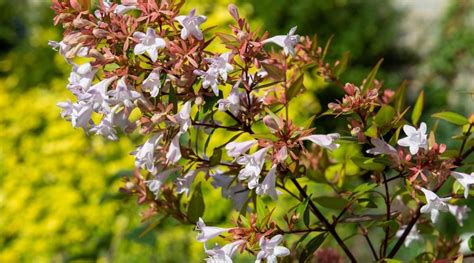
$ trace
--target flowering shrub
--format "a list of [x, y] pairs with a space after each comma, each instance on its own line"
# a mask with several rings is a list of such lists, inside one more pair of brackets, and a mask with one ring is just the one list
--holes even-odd
[[[461, 128], [456, 138], [462, 142], [459, 148], [447, 149], [447, 145], [436, 143], [434, 130], [429, 132], [426, 123], [420, 121], [424, 97], [422, 92], [413, 108], [404, 106], [405, 85], [392, 92], [376, 79], [380, 61], [359, 86], [351, 83], [341, 84], [339, 78], [347, 66], [347, 56], [334, 63], [325, 62], [329, 44], [322, 48], [318, 46], [317, 39], [298, 35], [296, 25], [285, 35], [270, 36], [253, 30], [234, 5], [229, 5], [229, 12], [234, 21], [229, 32], [215, 32], [204, 26], [207, 18], [193, 9], [187, 14], [180, 14], [181, 1], [123, 0], [119, 3], [104, 0], [93, 6], [86, 0], [54, 0], [52, 7], [57, 14], [54, 21], [64, 27], [64, 39], [59, 42], [51, 41], [50, 45], [60, 53], [72, 67], [68, 87], [77, 100], [58, 103], [62, 117], [71, 122], [72, 126], [117, 141], [119, 131], [125, 134], [140, 133], [144, 142], [131, 152], [135, 159], [136, 169], [133, 178], [127, 178], [121, 191], [127, 195], [136, 196], [139, 204], [147, 207], [142, 220], [171, 217], [184, 224], [196, 224], [197, 241], [203, 243], [208, 262], [231, 262], [236, 252], [253, 254], [257, 261], [276, 262], [278, 258], [289, 257], [305, 261], [313, 256], [321, 260], [341, 261], [343, 257], [334, 249], [318, 247], [331, 238], [350, 261], [356, 262], [356, 255], [346, 243], [349, 238], [360, 235], [366, 240], [374, 260], [393, 258], [402, 246], [423, 239], [423, 235], [436, 233], [434, 226], [442, 212], [453, 214], [461, 225], [469, 210], [462, 202], [469, 194], [469, 186], [474, 183], [474, 175], [462, 165], [474, 150], [471, 134], [474, 119], [450, 112], [439, 112], [432, 117], [445, 120]], [[315, 71], [319, 77], [340, 87], [345, 93], [343, 98], [328, 105], [330, 109], [320, 116], [329, 115], [347, 120], [349, 130], [340, 133], [320, 134], [310, 127], [315, 118], [299, 124], [290, 118], [294, 99], [305, 92], [305, 77]], [[236, 214], [228, 228], [208, 226], [202, 218], [205, 208], [212, 209], [212, 205], [204, 202], [203, 183], [221, 189], [222, 197], [232, 200]], [[459, 248], [459, 236], [449, 240], [440, 235], [430, 251], [419, 256], [424, 259], [447, 259], [457, 256]], [[333, 195], [319, 195], [306, 184], [310, 180], [331, 187]], [[295, 198], [297, 205], [290, 207], [272, 207], [283, 195]], [[228, 52], [214, 53], [209, 47], [210, 43], [219, 40]], [[338, 229], [346, 225], [352, 225], [350, 237], [342, 237]], [[221, 238], [226, 244], [209, 247], [206, 242]], [[368, 236], [371, 230], [383, 236], [375, 241]], [[85, 58], [86, 63], [76, 64], [77, 57]], [[360, 180], [351, 175], [366, 176], [366, 183]], [[362, 149], [366, 152], [354, 154], [352, 149]], [[405, 117], [411, 109], [411, 123]], [[299, 240], [292, 239], [291, 235], [300, 235]]]

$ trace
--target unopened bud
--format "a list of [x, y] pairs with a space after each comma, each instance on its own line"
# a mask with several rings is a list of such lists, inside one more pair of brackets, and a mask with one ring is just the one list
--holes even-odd
[[204, 100], [202, 96], [198, 96], [197, 98], [196, 96], [195, 103], [197, 106], [201, 106], [204, 105]]
[[133, 190], [135, 187], [136, 186], [135, 183], [131, 182], [126, 182], [125, 187], [125, 189], [129, 190]]
[[96, 38], [104, 38], [108, 35], [108, 31], [102, 29], [96, 28], [92, 30], [93, 34]]
[[271, 132], [274, 133], [278, 132], [281, 128], [279, 124], [278, 120], [277, 120], [273, 117], [269, 115], [268, 115], [264, 117], [263, 120], [264, 123]]

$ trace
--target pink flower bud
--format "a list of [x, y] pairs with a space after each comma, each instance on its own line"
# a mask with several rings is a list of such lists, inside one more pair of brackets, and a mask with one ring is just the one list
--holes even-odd
[[239, 16], [237, 7], [233, 4], [229, 4], [228, 6], [228, 10], [231, 16], [237, 21], [239, 20]]

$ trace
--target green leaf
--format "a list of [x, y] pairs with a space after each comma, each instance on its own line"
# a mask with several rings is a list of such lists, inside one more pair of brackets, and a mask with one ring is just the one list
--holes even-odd
[[457, 113], [451, 112], [440, 112], [432, 115], [432, 117], [445, 120], [456, 125], [461, 126], [468, 124], [469, 122], [467, 118]]
[[367, 192], [377, 187], [377, 184], [366, 183], [358, 185], [354, 190], [353, 189], [354, 195], [358, 196], [362, 195]]
[[256, 197], [256, 207], [255, 207], [257, 214], [258, 224], [260, 225], [263, 220], [265, 217], [266, 210], [266, 206], [262, 199], [258, 197]]
[[369, 89], [371, 89], [377, 73], [383, 61], [383, 59], [380, 59], [369, 74], [365, 80], [362, 90], [364, 92]]
[[395, 109], [392, 107], [388, 105], [384, 105], [378, 112], [375, 117], [374, 121], [375, 123], [378, 127], [382, 127], [386, 125], [391, 123], [393, 121], [395, 114]]
[[298, 94], [303, 86], [304, 74], [301, 74], [290, 86], [287, 90], [286, 93], [286, 101], [289, 101]]
[[210, 158], [210, 166], [214, 166], [218, 165], [221, 161], [222, 155], [222, 148], [215, 148], [213, 152], [213, 154]]
[[120, 67], [119, 65], [115, 63], [110, 63], [112, 64], [108, 64], [104, 66], [104, 70], [107, 71], [111, 72]]
[[335, 76], [338, 77], [346, 70], [348, 63], [350, 55], [350, 52], [346, 51], [347, 52], [344, 52], [341, 59], [340, 58], [338, 65], [334, 67], [333, 71]]
[[351, 158], [351, 159], [357, 166], [363, 169], [368, 170], [381, 171], [385, 169], [385, 165], [377, 162], [376, 163], [375, 158], [371, 158], [360, 156], [355, 156]]
[[376, 125], [372, 125], [363, 133], [367, 136], [373, 138], [377, 138], [378, 136], [378, 130]]
[[322, 206], [327, 208], [340, 210], [341, 209], [342, 209], [349, 205], [349, 201], [345, 199], [339, 197], [325, 196], [321, 196], [313, 199], [315, 201]]
[[326, 237], [326, 233], [321, 233], [309, 241], [306, 245], [300, 256], [299, 261], [300, 262], [305, 262], [321, 245], [324, 241]]
[[323, 51], [322, 55], [321, 60], [324, 61], [325, 57], [326, 56], [329, 49], [331, 43], [334, 36], [335, 35], [331, 35], [326, 43], [324, 48]]
[[203, 198], [201, 187], [201, 182], [200, 182], [195, 186], [193, 194], [187, 208], [187, 216], [189, 221], [192, 222], [197, 222], [200, 216], [201, 218], [204, 213], [205, 208], [205, 204]]
[[401, 85], [398, 88], [395, 94], [395, 108], [398, 114], [399, 113], [403, 110], [402, 109], [408, 83], [407, 81], [403, 81]]
[[422, 90], [419, 95], [417, 99], [414, 107], [412, 113], [411, 118], [413, 125], [417, 125], [422, 113], [424, 102], [424, 91]]

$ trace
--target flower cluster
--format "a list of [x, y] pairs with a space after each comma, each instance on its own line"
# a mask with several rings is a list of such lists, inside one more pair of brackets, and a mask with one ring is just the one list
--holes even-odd
[[[230, 33], [213, 33], [206, 25], [207, 17], [193, 9], [187, 14], [180, 14], [181, 1], [123, 0], [119, 3], [102, 0], [94, 7], [88, 0], [54, 0], [52, 7], [57, 14], [54, 21], [64, 27], [64, 40], [49, 43], [72, 67], [67, 87], [76, 99], [59, 103], [62, 117], [75, 127], [117, 141], [122, 134], [139, 133], [144, 142], [131, 152], [135, 159], [135, 172], [133, 178], [127, 178], [121, 192], [137, 196], [139, 204], [149, 207], [143, 214], [144, 220], [159, 215], [170, 216], [183, 223], [193, 224], [197, 222], [198, 241], [203, 243], [208, 262], [231, 262], [235, 253], [249, 251], [256, 256], [256, 261], [277, 262], [277, 258], [292, 254], [282, 243], [285, 234], [322, 232], [306, 245], [311, 248], [330, 234], [352, 262], [354, 257], [336, 231], [336, 227], [367, 208], [360, 205], [362, 199], [369, 199], [370, 191], [342, 192], [343, 176], [338, 175], [339, 185], [334, 185], [325, 178], [314, 179], [334, 186], [339, 199], [348, 204], [332, 223], [321, 212], [298, 180], [314, 167], [325, 173], [335, 161], [331, 156], [353, 141], [368, 145], [367, 154], [346, 161], [357, 164], [356, 169], [372, 173], [376, 187], [384, 185], [386, 190], [387, 220], [391, 220], [391, 204], [385, 170], [391, 169], [400, 175], [391, 179], [406, 178], [408, 192], [417, 200], [416, 190], [426, 196], [426, 204], [419, 207], [417, 215], [430, 212], [432, 221], [436, 222], [440, 211], [453, 213], [461, 225], [468, 208], [449, 204], [450, 198], [441, 198], [435, 193], [448, 178], [454, 177], [465, 189], [464, 198], [468, 197], [469, 185], [474, 184], [474, 175], [453, 171], [469, 153], [455, 159], [445, 157], [446, 146], [429, 137], [426, 123], [421, 123], [418, 129], [402, 120], [405, 113], [390, 106], [395, 93], [387, 89], [381, 95], [382, 83], [374, 79], [373, 72], [360, 88], [350, 83], [342, 87], [346, 94], [342, 100], [329, 105], [329, 115], [347, 115], [353, 137], [337, 133], [319, 134], [309, 125], [294, 122], [289, 116], [291, 101], [305, 91], [304, 78], [315, 68], [318, 75], [334, 76], [340, 64], [333, 67], [323, 61], [325, 52], [313, 39], [296, 35], [297, 27], [291, 28], [287, 34], [270, 37], [252, 30], [247, 20], [242, 18], [234, 5], [229, 5], [229, 12], [234, 21]], [[208, 182], [215, 188], [220, 188], [222, 196], [232, 200], [235, 209], [240, 212], [231, 229], [207, 226], [202, 219], [205, 203], [200, 184]], [[300, 204], [290, 209], [283, 219], [286, 226], [271, 219], [272, 211], [259, 207], [264, 202], [276, 201], [286, 192]], [[396, 233], [401, 242], [406, 244], [419, 239], [413, 222]], [[375, 259], [393, 255], [387, 254], [387, 242], [395, 236], [388, 225], [380, 254], [374, 254]], [[223, 236], [228, 242], [224, 245], [207, 248], [206, 241]], [[226, 51], [217, 54], [208, 47], [218, 37]], [[325, 250], [317, 254], [322, 258], [339, 258], [334, 250]], [[313, 251], [304, 250], [298, 252], [302, 261], [311, 256]], [[310, 222], [309, 212], [316, 216], [317, 222]], [[290, 181], [300, 194], [287, 187]], [[345, 173], [345, 163], [337, 172]], [[402, 129], [407, 137], [399, 138]], [[398, 241], [392, 251], [397, 252]]]

